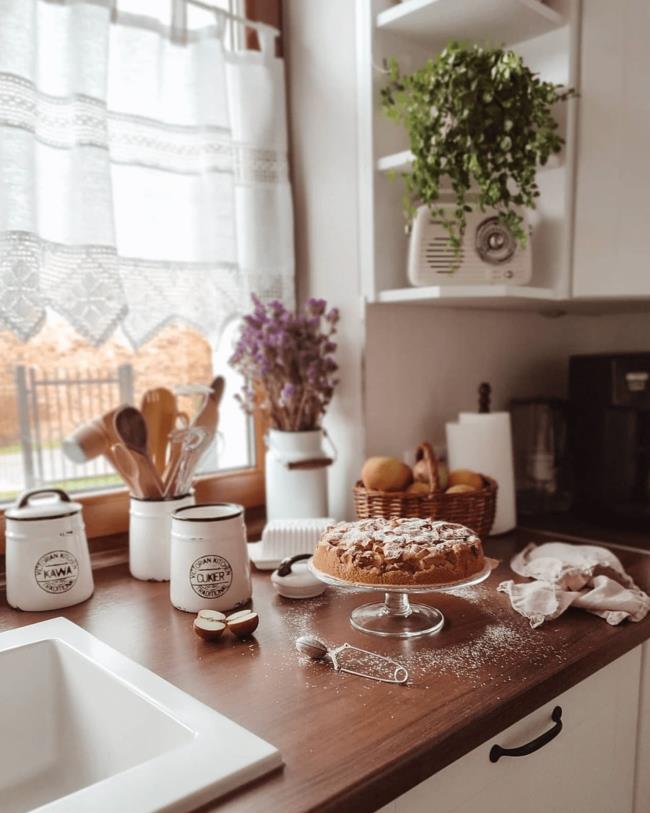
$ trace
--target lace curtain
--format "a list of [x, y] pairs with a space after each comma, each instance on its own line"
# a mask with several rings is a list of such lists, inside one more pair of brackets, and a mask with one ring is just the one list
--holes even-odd
[[40, 330], [49, 307], [63, 316], [88, 340], [100, 345], [119, 325], [136, 348], [167, 323], [180, 320], [215, 338], [226, 320], [248, 306], [250, 292], [293, 301], [293, 245], [291, 198], [288, 178], [283, 63], [273, 55], [273, 36], [262, 36], [263, 52], [229, 52], [224, 46], [225, 16], [211, 12], [209, 26], [184, 31], [182, 37], [158, 19], [130, 14], [118, 4], [91, 0], [0, 0], [0, 323], [26, 341]]

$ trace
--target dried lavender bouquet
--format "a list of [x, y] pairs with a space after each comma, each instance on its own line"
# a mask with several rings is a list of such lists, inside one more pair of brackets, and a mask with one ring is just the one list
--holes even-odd
[[335, 376], [338, 369], [334, 356], [337, 346], [333, 339], [339, 319], [338, 308], [327, 309], [326, 300], [311, 298], [301, 311], [291, 311], [276, 299], [265, 304], [253, 294], [254, 311], [243, 317], [241, 331], [229, 364], [244, 376], [246, 382], [241, 393], [236, 396], [248, 414], [258, 407], [268, 414], [271, 428], [284, 431], [311, 431], [319, 428], [338, 381]]

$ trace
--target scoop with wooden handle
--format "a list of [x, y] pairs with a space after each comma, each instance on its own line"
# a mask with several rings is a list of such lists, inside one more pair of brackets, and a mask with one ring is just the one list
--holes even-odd
[[175, 396], [168, 388], [159, 387], [145, 391], [141, 403], [141, 410], [147, 429], [147, 442], [152, 461], [160, 477], [165, 470], [169, 437], [175, 426], [177, 414], [177, 405]]
[[80, 425], [62, 441], [62, 449], [67, 458], [80, 465], [103, 455], [113, 464], [111, 447], [117, 440], [113, 426], [113, 416], [119, 407]]

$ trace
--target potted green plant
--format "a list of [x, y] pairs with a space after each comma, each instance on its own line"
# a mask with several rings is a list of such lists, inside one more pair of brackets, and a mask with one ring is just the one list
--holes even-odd
[[[389, 83], [381, 90], [382, 108], [390, 118], [404, 125], [408, 131], [413, 160], [409, 173], [405, 173], [405, 212], [410, 222], [417, 206], [426, 205], [447, 231], [456, 256], [459, 256], [468, 213], [477, 205], [482, 209], [491, 207], [516, 240], [524, 247], [528, 236], [522, 208], [535, 208], [535, 198], [539, 196], [535, 173], [564, 143], [552, 112], [553, 105], [574, 95], [574, 91], [542, 80], [525, 65], [521, 57], [513, 51], [452, 42], [425, 66], [409, 75], [401, 74], [396, 59], [389, 63]], [[456, 202], [454, 209], [442, 209], [438, 203], [444, 189], [452, 191]]]

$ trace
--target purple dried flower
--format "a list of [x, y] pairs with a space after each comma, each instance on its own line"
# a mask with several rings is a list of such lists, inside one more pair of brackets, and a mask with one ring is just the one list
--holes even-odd
[[284, 384], [281, 392], [281, 396], [284, 401], [288, 401], [295, 397], [296, 393], [296, 386], [289, 382]]
[[[332, 356], [337, 346], [330, 338], [336, 331], [335, 326], [339, 319], [339, 311], [334, 307], [327, 313], [327, 303], [321, 299], [310, 299], [301, 313], [290, 311], [277, 299], [264, 304], [257, 296], [253, 296], [254, 311], [243, 318], [240, 334], [229, 363], [248, 380], [238, 399], [248, 413], [257, 405], [267, 411], [274, 428], [290, 431], [302, 431], [318, 428], [338, 381], [332, 376], [338, 368]], [[325, 331], [320, 325], [325, 317]]]
[[319, 316], [324, 314], [327, 304], [325, 300], [316, 298], [309, 298], [307, 305], [307, 310], [311, 313]]

